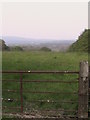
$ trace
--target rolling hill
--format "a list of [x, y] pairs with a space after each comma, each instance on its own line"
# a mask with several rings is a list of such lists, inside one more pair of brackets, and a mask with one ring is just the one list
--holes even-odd
[[73, 51], [79, 52], [77, 51], [82, 52], [80, 51], [84, 52], [88, 52], [89, 45], [88, 42], [88, 37], [90, 34], [90, 29], [85, 29], [83, 33], [79, 36], [77, 41], [75, 42], [70, 46], [68, 51], [75, 52]]
[[5, 41], [6, 45], [11, 46], [19, 46], [24, 47], [24, 48], [29, 50], [30, 48], [30, 50], [33, 49], [39, 49], [43, 47], [47, 47], [51, 49], [53, 51], [66, 51], [69, 47], [74, 41], [75, 40], [61, 40], [47, 39], [39, 39], [25, 38], [21, 37], [9, 36], [4, 36], [1, 38]]

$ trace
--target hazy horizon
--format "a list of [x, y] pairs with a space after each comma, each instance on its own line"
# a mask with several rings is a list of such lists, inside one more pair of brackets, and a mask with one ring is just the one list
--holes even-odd
[[43, 38], [32, 38], [28, 37], [16, 36], [0, 36], [0, 39], [5, 38], [10, 38], [8, 37], [15, 38], [19, 38], [26, 39], [39, 40], [58, 40], [56, 41], [68, 40], [71, 41], [69, 40], [73, 41], [77, 41], [73, 39], [51, 39], [45, 38], [47, 39]]
[[12, 36], [26, 38], [39, 39], [63, 40], [76, 40], [81, 33], [86, 29], [88, 28], [88, 3], [86, 2], [67, 2], [63, 3], [62, 1], [61, 3], [55, 2], [57, 3], [48, 2], [42, 3], [44, 2], [32, 2], [16, 3], [18, 2], [12, 3], [12, 2], [10, 3], [3, 3], [2, 10], [2, 36]]

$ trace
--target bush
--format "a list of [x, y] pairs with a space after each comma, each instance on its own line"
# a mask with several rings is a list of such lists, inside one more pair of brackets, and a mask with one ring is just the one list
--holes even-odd
[[14, 46], [16, 47], [12, 47], [11, 50], [14, 51], [23, 51], [23, 48], [19, 46]]
[[43, 47], [39, 50], [44, 51], [51, 51], [51, 49], [46, 47]]

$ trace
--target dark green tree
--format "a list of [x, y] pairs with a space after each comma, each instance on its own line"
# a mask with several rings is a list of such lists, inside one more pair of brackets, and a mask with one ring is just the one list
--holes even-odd
[[44, 51], [51, 51], [51, 49], [46, 47], [43, 47], [39, 50]]
[[0, 39], [0, 50], [4, 50], [2, 51], [6, 50], [9, 50], [9, 47], [8, 47], [3, 39]]

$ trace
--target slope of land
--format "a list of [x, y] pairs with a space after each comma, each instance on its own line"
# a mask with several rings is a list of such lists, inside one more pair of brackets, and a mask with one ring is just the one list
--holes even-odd
[[69, 47], [69, 51], [73, 51], [71, 52], [76, 51], [77, 52], [78, 51], [82, 52], [80, 51], [87, 52], [88, 50], [88, 44], [89, 46], [88, 41], [88, 37], [90, 33], [90, 30], [86, 30], [88, 29], [84, 30], [84, 32], [79, 36], [77, 41], [75, 42]]

